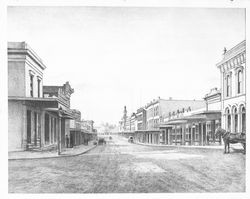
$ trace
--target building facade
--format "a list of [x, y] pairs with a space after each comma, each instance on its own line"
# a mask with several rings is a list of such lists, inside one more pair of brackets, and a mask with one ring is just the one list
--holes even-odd
[[72, 147], [72, 146], [76, 146], [84, 143], [84, 136], [82, 131], [81, 133], [81, 113], [80, 111], [75, 109], [71, 109], [71, 111], [73, 119], [70, 120], [70, 132], [69, 141], [68, 145]]
[[168, 118], [170, 114], [172, 117], [178, 113], [181, 113], [186, 107], [191, 110], [192, 109], [197, 109], [205, 106], [205, 104], [204, 100], [175, 100], [171, 98], [167, 100], [165, 99], [158, 98], [157, 100], [154, 100], [149, 103], [145, 106], [146, 116], [146, 126], [145, 130], [139, 130], [135, 132], [135, 140], [139, 142], [141, 142], [153, 144], [160, 144], [164, 142], [164, 135], [161, 131], [160, 127], [162, 123], [163, 123], [165, 118]]
[[214, 88], [204, 97], [205, 103], [203, 107], [197, 109], [191, 110], [190, 107], [185, 108], [180, 111], [176, 110], [175, 112], [169, 113], [169, 115], [160, 126], [162, 138], [162, 144], [166, 144], [171, 145], [171, 144], [178, 145], [202, 145], [221, 144], [221, 137], [215, 137], [215, 129], [219, 127], [221, 122], [221, 113], [220, 109], [221, 101], [221, 92], [215, 88]]
[[[61, 144], [61, 147], [64, 148], [66, 147], [66, 135], [70, 137], [70, 119], [74, 119], [72, 113], [70, 109], [70, 98], [73, 93], [74, 93], [74, 89], [70, 86], [69, 82], [67, 82], [62, 86], [43, 86], [43, 97], [46, 98], [50, 99], [52, 98], [57, 99], [58, 103], [54, 106], [50, 106], [50, 107], [45, 109], [47, 112], [45, 116], [45, 122], [47, 121], [49, 127], [50, 125], [51, 126], [49, 121], [55, 120], [55, 116], [57, 115], [59, 110], [65, 115], [65, 116], [60, 119], [61, 126], [60, 130], [61, 130], [60, 140]], [[54, 130], [49, 130], [48, 126], [45, 132], [45, 141], [49, 143], [49, 133], [55, 136], [56, 132], [55, 128]], [[53, 127], [52, 127], [49, 129], [53, 129]]]
[[222, 127], [228, 131], [235, 133], [240, 133], [246, 131], [246, 42], [245, 40], [238, 44], [228, 51], [225, 48], [222, 60], [216, 65], [220, 69], [221, 79], [221, 101]]
[[81, 123], [81, 130], [84, 134], [84, 142], [85, 144], [89, 142], [87, 141], [93, 140], [97, 138], [97, 131], [94, 127], [94, 121], [92, 120], [82, 120]]
[[146, 126], [147, 122], [146, 112], [145, 108], [142, 107], [138, 109], [136, 113], [137, 127], [136, 131], [137, 130], [146, 130]]
[[190, 109], [197, 109], [203, 107], [205, 102], [202, 100], [175, 100], [171, 98], [167, 99], [169, 100], [159, 98], [156, 100], [154, 100], [147, 104], [145, 108], [146, 109], [147, 121], [147, 130], [155, 130], [159, 129], [159, 125], [164, 121], [164, 118], [168, 117], [169, 113], [171, 113], [175, 114], [175, 111], [179, 112], [180, 111], [187, 107], [190, 107]]
[[51, 148], [58, 148], [60, 151], [65, 142], [60, 139], [65, 135], [66, 128], [65, 123], [70, 116], [58, 97], [44, 97], [43, 76], [43, 72], [46, 67], [42, 61], [26, 42], [8, 42], [8, 150], [11, 151], [36, 150], [41, 150]]

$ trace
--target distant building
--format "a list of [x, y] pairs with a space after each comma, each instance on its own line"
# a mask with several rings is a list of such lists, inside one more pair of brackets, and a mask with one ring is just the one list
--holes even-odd
[[94, 129], [94, 121], [92, 120], [81, 120], [81, 131], [84, 132], [84, 139], [88, 141], [92, 140], [97, 138], [97, 131], [98, 130]]
[[165, 99], [158, 98], [157, 100], [154, 100], [147, 104], [145, 108], [146, 109], [147, 121], [147, 130], [154, 130], [159, 129], [159, 125], [163, 122], [165, 117], [166, 117], [170, 114], [168, 113], [175, 114], [177, 113], [174, 111], [182, 111], [184, 108], [189, 107], [192, 109], [197, 109], [203, 107], [205, 103], [203, 100], [175, 100], [171, 98], [167, 100]]
[[[64, 147], [65, 145], [64, 139], [68, 121], [72, 117], [69, 111], [70, 97], [72, 93], [72, 89], [67, 86], [67, 90], [65, 87], [58, 87], [58, 92], [60, 92], [60, 96], [55, 92], [51, 97], [49, 93], [47, 93], [43, 86], [43, 72], [46, 67], [41, 59], [30, 47], [26, 42], [8, 42], [8, 141], [8, 150], [11, 151], [34, 150], [42, 150], [50, 148]], [[62, 144], [57, 145], [60, 141]], [[46, 96], [43, 96], [44, 92]]]
[[217, 143], [221, 143], [220, 137], [215, 137], [215, 129], [220, 126], [221, 118], [220, 103], [221, 105], [221, 95], [220, 91], [214, 88], [204, 98], [205, 102], [203, 107], [197, 108], [192, 110], [189, 106], [181, 110], [179, 109], [169, 114], [169, 115], [160, 126], [161, 132], [161, 138], [160, 140], [162, 144], [173, 144], [178, 145], [176, 144], [185, 145], [204, 145]]
[[75, 109], [71, 109], [71, 111], [73, 119], [70, 120], [70, 130], [69, 145], [74, 146], [76, 146], [84, 143], [84, 136], [82, 131], [81, 133], [81, 113], [80, 111]]
[[135, 113], [132, 113], [132, 114], [129, 120], [130, 122], [130, 129], [128, 130], [133, 131], [137, 130], [137, 122], [136, 117], [137, 117]]
[[139, 142], [141, 142], [153, 144], [159, 144], [163, 142], [164, 137], [162, 137], [166, 134], [163, 135], [160, 130], [160, 125], [164, 122], [164, 118], [175, 117], [179, 114], [184, 111], [185, 108], [192, 109], [197, 109], [203, 107], [205, 107], [205, 101], [203, 100], [174, 100], [171, 98], [167, 100], [159, 98], [156, 100], [154, 100], [147, 104], [145, 107], [146, 124], [146, 128], [143, 130], [137, 130], [135, 133], [135, 140]]
[[222, 128], [234, 133], [246, 132], [246, 42], [245, 40], [235, 46], [231, 49], [227, 51], [224, 51], [223, 59], [216, 65], [220, 69], [221, 77], [221, 94], [222, 101], [221, 105], [222, 117]]
[[142, 107], [138, 109], [136, 113], [137, 125], [137, 129], [135, 130], [146, 130], [147, 120], [146, 116], [146, 112], [145, 108]]

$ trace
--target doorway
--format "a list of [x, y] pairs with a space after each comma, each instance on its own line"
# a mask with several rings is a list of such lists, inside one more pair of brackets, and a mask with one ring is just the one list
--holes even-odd
[[27, 110], [27, 119], [26, 123], [27, 127], [27, 144], [31, 144], [31, 111], [29, 110]]
[[47, 114], [45, 114], [45, 144], [48, 145], [50, 140], [49, 137], [50, 132], [50, 128], [48, 127], [50, 127], [49, 122], [49, 115]]

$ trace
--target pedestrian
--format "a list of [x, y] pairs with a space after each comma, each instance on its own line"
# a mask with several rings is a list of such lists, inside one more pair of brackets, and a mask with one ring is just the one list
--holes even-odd
[[207, 133], [207, 143], [209, 146], [210, 137]]
[[69, 148], [69, 137], [70, 136], [66, 135], [66, 147]]

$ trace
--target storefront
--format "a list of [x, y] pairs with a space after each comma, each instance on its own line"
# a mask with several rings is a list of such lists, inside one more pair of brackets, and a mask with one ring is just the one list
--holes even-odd
[[160, 128], [163, 139], [162, 143], [170, 145], [174, 144], [175, 145], [208, 145], [221, 144], [221, 138], [215, 136], [215, 129], [219, 127], [221, 122], [221, 113], [218, 111], [203, 111], [203, 112], [189, 116], [181, 118], [170, 120], [168, 122], [161, 124]]

